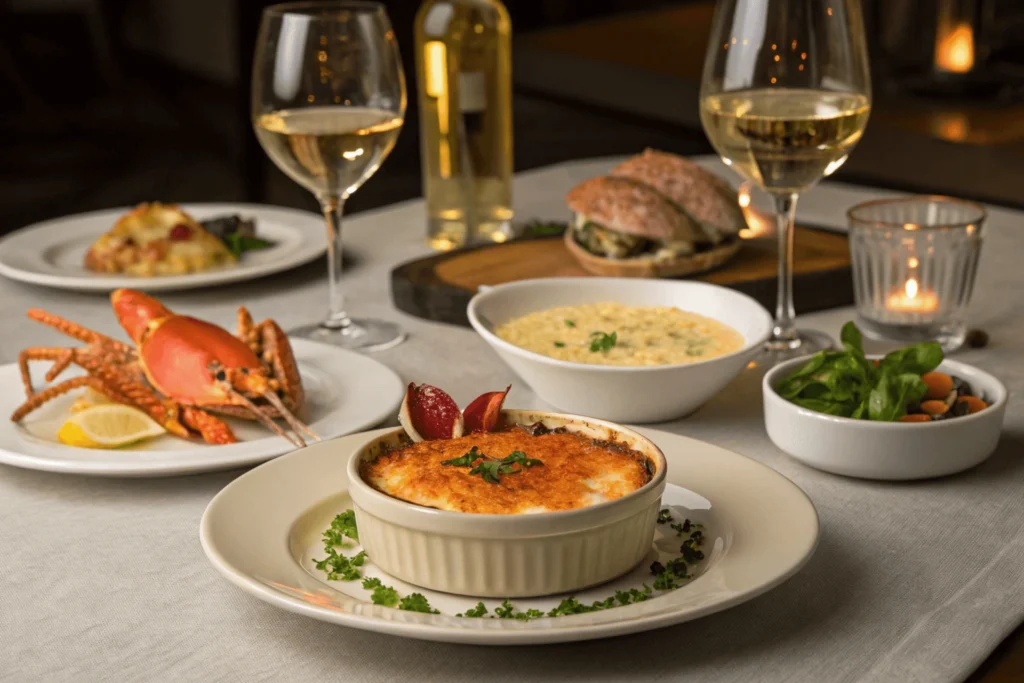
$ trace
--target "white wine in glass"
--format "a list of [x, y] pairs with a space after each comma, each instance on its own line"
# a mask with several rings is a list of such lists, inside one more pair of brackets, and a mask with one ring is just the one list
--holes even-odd
[[796, 330], [792, 295], [793, 225], [798, 194], [839, 169], [859, 140], [868, 121], [871, 105], [870, 81], [864, 29], [858, 0], [720, 0], [717, 6], [702, 81], [700, 111], [705, 133], [725, 163], [772, 195], [775, 203], [779, 249], [778, 294], [774, 328], [766, 349], [775, 354], [795, 355], [812, 352], [831, 345], [829, 338]]
[[292, 335], [366, 351], [388, 348], [404, 340], [404, 334], [395, 323], [348, 316], [341, 290], [342, 242], [341, 221], [344, 201], [376, 171], [394, 147], [403, 123], [406, 105], [405, 82], [394, 34], [383, 5], [371, 2], [298, 2], [272, 6], [264, 10], [257, 46], [253, 78], [253, 124], [258, 141], [278, 168], [317, 197], [324, 213], [328, 235], [329, 312], [324, 321], [292, 330]]

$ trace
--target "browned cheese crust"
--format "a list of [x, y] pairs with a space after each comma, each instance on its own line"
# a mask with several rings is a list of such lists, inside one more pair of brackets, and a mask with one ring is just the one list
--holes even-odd
[[[383, 493], [424, 506], [470, 513], [511, 514], [575, 509], [624, 496], [640, 488], [650, 480], [645, 456], [624, 446], [596, 441], [571, 433], [553, 433], [531, 436], [520, 428], [507, 431], [470, 435], [455, 439], [417, 442], [400, 447], [361, 465], [360, 474], [364, 481]], [[501, 459], [518, 450], [543, 463], [514, 473], [500, 475], [499, 483], [492, 483], [477, 475], [471, 475], [469, 467], [442, 465], [442, 461], [460, 458], [475, 446], [482, 454]]]
[[613, 169], [610, 175], [630, 179], [650, 186], [685, 210], [711, 230], [707, 230], [716, 241], [726, 236], [733, 235], [745, 226], [745, 220], [737, 201], [737, 194], [724, 180], [680, 156], [646, 148], [643, 154], [632, 157]]
[[571, 210], [611, 230], [640, 236], [652, 240], [661, 240], [667, 242], [701, 242], [707, 239], [697, 224], [686, 215], [675, 208], [666, 198], [650, 187], [624, 178], [603, 176], [589, 179], [572, 188], [566, 197], [566, 203]]

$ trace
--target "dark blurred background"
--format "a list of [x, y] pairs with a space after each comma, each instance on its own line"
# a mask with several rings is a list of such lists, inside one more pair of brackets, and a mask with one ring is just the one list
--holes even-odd
[[[255, 142], [248, 119], [248, 85], [254, 39], [262, 6], [261, 0], [0, 0], [0, 233], [52, 216], [143, 201], [257, 201], [315, 209], [313, 199], [271, 167]], [[866, 6], [876, 80], [876, 104], [866, 137], [840, 175], [842, 179], [908, 189], [943, 192], [1014, 205], [1024, 204], [1024, 105], [1024, 3], [1017, 0], [879, 0]], [[696, 106], [699, 75], [713, 3], [652, 0], [507, 0], [514, 26], [515, 162], [518, 171], [574, 158], [633, 153], [648, 145], [686, 154], [711, 152], [700, 129]], [[410, 79], [410, 109], [400, 141], [384, 167], [349, 201], [350, 212], [420, 196], [418, 125], [412, 76], [412, 24], [418, 1], [387, 1]]]

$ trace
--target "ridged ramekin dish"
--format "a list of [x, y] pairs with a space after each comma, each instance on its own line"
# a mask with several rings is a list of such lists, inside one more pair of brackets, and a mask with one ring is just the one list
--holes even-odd
[[385, 449], [409, 440], [402, 428], [382, 435], [355, 452], [348, 463], [349, 488], [363, 549], [382, 571], [420, 587], [463, 595], [508, 598], [537, 596], [576, 591], [614, 579], [638, 565], [650, 551], [666, 475], [666, 457], [652, 441], [631, 430], [607, 421], [555, 413], [523, 410], [506, 410], [502, 413], [504, 425], [543, 423], [549, 430], [561, 427], [587, 437], [618, 442], [645, 455], [654, 470], [651, 480], [634, 492], [615, 500], [575, 510], [526, 514], [482, 514], [447, 511], [412, 504], [380, 492], [362, 480], [359, 465], [376, 457]]

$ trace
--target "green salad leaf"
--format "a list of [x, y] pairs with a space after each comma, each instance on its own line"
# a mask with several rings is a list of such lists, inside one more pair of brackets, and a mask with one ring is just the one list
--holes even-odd
[[844, 350], [827, 350], [819, 352], [781, 381], [775, 390], [784, 399], [813, 411], [843, 417], [881, 421], [896, 421], [906, 414], [908, 407], [919, 402], [928, 389], [919, 376], [934, 369], [944, 360], [941, 346], [936, 342], [918, 343], [890, 353], [876, 364], [864, 355], [862, 334], [852, 321], [842, 327], [840, 339]]

